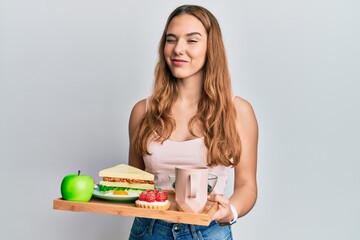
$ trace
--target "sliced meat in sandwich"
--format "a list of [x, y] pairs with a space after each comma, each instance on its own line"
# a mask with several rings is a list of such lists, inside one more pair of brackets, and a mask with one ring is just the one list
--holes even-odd
[[140, 193], [146, 190], [153, 190], [155, 185], [154, 182], [154, 175], [145, 171], [139, 169], [125, 164], [121, 164], [99, 171], [99, 176], [102, 177], [102, 181], [100, 181], [99, 186], [99, 191], [121, 190], [129, 192]]

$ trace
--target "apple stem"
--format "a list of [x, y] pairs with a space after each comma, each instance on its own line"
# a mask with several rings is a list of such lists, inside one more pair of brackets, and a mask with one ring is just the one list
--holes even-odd
[[79, 176], [81, 171], [79, 170], [78, 170], [78, 174]]

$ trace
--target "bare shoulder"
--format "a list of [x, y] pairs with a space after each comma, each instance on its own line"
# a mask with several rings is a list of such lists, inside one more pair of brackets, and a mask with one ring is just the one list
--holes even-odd
[[233, 102], [236, 108], [237, 112], [237, 114], [241, 117], [255, 117], [255, 114], [252, 105], [246, 100], [236, 95], [233, 101]]
[[133, 140], [135, 136], [137, 127], [138, 127], [141, 121], [144, 117], [146, 113], [146, 99], [142, 99], [135, 104], [132, 109], [129, 121], [129, 143], [130, 141], [129, 150], [128, 163], [129, 165], [134, 166], [140, 169], [144, 169], [145, 168], [143, 160], [141, 154], [136, 151], [133, 146]]
[[236, 96], [233, 101], [236, 109], [237, 115], [237, 125], [241, 132], [248, 131], [252, 131], [257, 132], [258, 126], [257, 120], [252, 105], [246, 100], [238, 96]]
[[132, 110], [132, 114], [137, 114], [135, 115], [141, 114], [139, 115], [144, 115], [146, 111], [146, 99], [142, 99], [136, 103], [133, 107]]
[[136, 127], [137, 125], [141, 120], [144, 116], [146, 112], [146, 99], [143, 99], [139, 101], [133, 106], [130, 117], [130, 128]]

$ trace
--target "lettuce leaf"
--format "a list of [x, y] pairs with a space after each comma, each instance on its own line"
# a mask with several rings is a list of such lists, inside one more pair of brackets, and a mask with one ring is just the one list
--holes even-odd
[[129, 191], [136, 192], [141, 192], [146, 190], [148, 189], [134, 188], [128, 188], [122, 187], [108, 186], [100, 185], [99, 183], [98, 187], [99, 185], [99, 191], [106, 192], [106, 191], [117, 190]]

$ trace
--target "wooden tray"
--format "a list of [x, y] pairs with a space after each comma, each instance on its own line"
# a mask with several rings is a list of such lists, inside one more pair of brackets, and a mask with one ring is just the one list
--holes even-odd
[[212, 217], [218, 208], [217, 203], [208, 201], [203, 212], [199, 214], [186, 212], [182, 212], [177, 210], [176, 206], [175, 197], [173, 192], [167, 192], [168, 198], [171, 202], [171, 207], [167, 210], [158, 210], [139, 208], [135, 206], [135, 203], [123, 203], [104, 200], [93, 197], [89, 202], [78, 202], [63, 200], [62, 198], [58, 198], [53, 201], [53, 209], [60, 210], [72, 211], [77, 212], [90, 212], [106, 214], [112, 214], [124, 216], [129, 216], [149, 218], [165, 220], [170, 221], [176, 223], [180, 223], [193, 224], [207, 226], [210, 224]]

